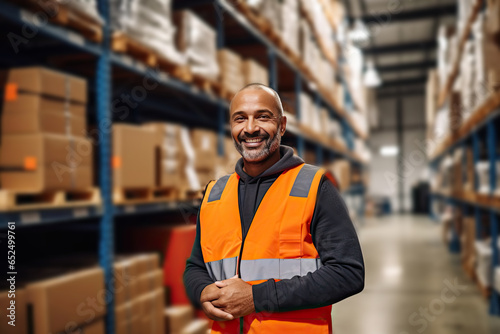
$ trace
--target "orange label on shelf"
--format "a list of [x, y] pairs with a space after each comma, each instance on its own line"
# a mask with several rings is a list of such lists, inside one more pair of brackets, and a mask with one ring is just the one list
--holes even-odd
[[7, 101], [14, 101], [17, 99], [18, 95], [18, 85], [15, 83], [7, 83], [5, 87], [4, 96], [4, 100]]
[[37, 166], [37, 161], [36, 157], [28, 156], [24, 158], [24, 169], [29, 171], [36, 170]]
[[122, 163], [121, 158], [120, 156], [113, 156], [112, 159], [112, 168], [116, 169], [120, 168]]

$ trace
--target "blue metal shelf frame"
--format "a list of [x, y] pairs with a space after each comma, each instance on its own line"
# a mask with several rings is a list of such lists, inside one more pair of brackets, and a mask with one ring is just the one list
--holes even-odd
[[[497, 173], [496, 168], [496, 163], [499, 158], [496, 151], [498, 144], [496, 129], [500, 118], [500, 111], [497, 109], [488, 116], [486, 120], [479, 124], [466, 136], [448, 148], [441, 154], [430, 161], [430, 167], [435, 170], [439, 163], [445, 156], [454, 152], [456, 148], [461, 147], [465, 149], [468, 145], [472, 145], [474, 167], [480, 160], [480, 156], [481, 140], [485, 142], [490, 169], [489, 168], [490, 195], [494, 195], [497, 183], [496, 177]], [[492, 254], [492, 274], [491, 281], [494, 282], [494, 268], [500, 265], [499, 252], [497, 241], [499, 234], [499, 220], [500, 208], [485, 206], [477, 203], [437, 194], [433, 194], [430, 201], [439, 200], [443, 200], [455, 208], [461, 207], [467, 214], [473, 213], [475, 221], [475, 236], [477, 240], [482, 239], [484, 235], [482, 225], [482, 214], [488, 214], [490, 221], [490, 230]], [[490, 315], [500, 316], [500, 293], [492, 288], [489, 311]], [[451, 252], [458, 252], [460, 248], [460, 242], [457, 234], [454, 228], [452, 229], [453, 237], [449, 246]], [[474, 171], [474, 188], [477, 193], [479, 185], [479, 178], [476, 171]]]
[[100, 134], [99, 157], [99, 182], [103, 204], [103, 214], [100, 223], [99, 258], [100, 266], [104, 269], [105, 287], [108, 287], [106, 298], [106, 334], [115, 334], [115, 304], [113, 261], [114, 263], [114, 206], [112, 200], [111, 144], [111, 132], [108, 130], [112, 123], [111, 114], [111, 69], [110, 46], [111, 31], [110, 30], [110, 12], [108, 0], [98, 0], [99, 11], [104, 20], [102, 47], [102, 52], [98, 59], [95, 78], [96, 90], [96, 100], [97, 122]]

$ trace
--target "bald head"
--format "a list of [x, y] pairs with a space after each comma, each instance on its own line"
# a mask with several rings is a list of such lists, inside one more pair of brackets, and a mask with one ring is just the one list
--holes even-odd
[[252, 83], [245, 86], [238, 91], [233, 98], [230, 105], [230, 109], [231, 111], [231, 106], [233, 101], [236, 99], [237, 95], [249, 90], [262, 90], [270, 94], [273, 98], [275, 102], [275, 107], [277, 112], [280, 117], [283, 116], [283, 108], [280, 97], [279, 96], [277, 92], [273, 89], [263, 84], [257, 83]]

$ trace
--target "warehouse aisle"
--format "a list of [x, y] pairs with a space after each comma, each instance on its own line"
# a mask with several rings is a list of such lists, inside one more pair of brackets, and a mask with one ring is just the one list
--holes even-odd
[[451, 255], [441, 242], [441, 227], [426, 217], [409, 215], [366, 219], [365, 225], [358, 231], [363, 250], [366, 268], [366, 284], [363, 292], [334, 306], [333, 312], [334, 334], [411, 334], [415, 333], [438, 334], [487, 334], [500, 333], [500, 318], [489, 317], [487, 311], [488, 304], [481, 296], [478, 289], [463, 273], [458, 255]]

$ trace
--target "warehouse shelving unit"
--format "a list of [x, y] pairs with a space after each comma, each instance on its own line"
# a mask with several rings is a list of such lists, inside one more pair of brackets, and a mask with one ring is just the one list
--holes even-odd
[[[494, 268], [500, 265], [497, 241], [499, 234], [500, 199], [495, 192], [497, 180], [496, 162], [500, 160], [500, 156], [497, 152], [499, 136], [498, 132], [500, 121], [500, 92], [490, 92], [484, 101], [472, 112], [471, 116], [449, 135], [436, 147], [430, 157], [430, 169], [436, 171], [442, 159], [453, 154], [459, 148], [472, 148], [474, 166], [479, 162], [481, 146], [485, 148], [487, 159], [489, 163], [489, 194], [478, 194], [478, 188], [479, 184], [477, 172], [474, 172], [474, 191], [455, 194], [436, 192], [431, 193], [431, 202], [438, 201], [461, 210], [464, 215], [473, 216], [475, 220], [476, 234], [476, 239], [480, 239], [482, 234], [482, 215], [485, 214], [489, 216], [492, 254], [492, 274], [491, 281], [493, 282]], [[481, 8], [482, 0], [477, 0], [472, 7], [472, 11], [461, 35], [458, 47], [458, 53], [447, 81], [438, 98], [438, 106], [442, 107], [446, 102], [450, 94], [451, 89], [458, 75], [459, 66], [465, 43], [469, 37], [472, 26]], [[490, 298], [490, 314], [500, 316], [500, 292], [492, 288]], [[460, 252], [460, 238], [454, 226], [452, 226], [452, 236], [449, 246], [450, 251], [454, 253]], [[432, 210], [431, 204], [431, 218], [437, 217]]]
[[[134, 83], [139, 78], [149, 77], [157, 83], [161, 94], [153, 94], [141, 103], [142, 107], [155, 110], [154, 118], [158, 120], [172, 120], [214, 129], [218, 132], [218, 154], [224, 155], [224, 139], [228, 134], [226, 114], [229, 106], [228, 101], [210, 93], [205, 92], [193, 85], [172, 77], [167, 73], [152, 69], [127, 55], [114, 53], [110, 48], [109, 6], [107, 0], [98, 0], [99, 11], [104, 20], [102, 43], [97, 44], [87, 40], [77, 33], [64, 27], [40, 21], [35, 14], [12, 3], [0, 0], [0, 21], [19, 33], [25, 26], [37, 31], [26, 45], [22, 42], [18, 46], [21, 51], [18, 56], [6, 48], [1, 52], [0, 63], [5, 67], [44, 64], [44, 57], [52, 55], [69, 54], [83, 55], [86, 63], [73, 71], [88, 79], [89, 92], [93, 97], [94, 105], [89, 106], [99, 127], [98, 157], [98, 176], [102, 203], [98, 205], [80, 206], [73, 208], [46, 208], [0, 212], [0, 230], [6, 228], [8, 221], [16, 221], [19, 227], [36, 226], [54, 223], [69, 223], [89, 219], [99, 221], [99, 262], [104, 271], [106, 286], [113, 281], [114, 233], [114, 222], [119, 217], [148, 214], [168, 214], [188, 209], [197, 210], [200, 200], [188, 200], [180, 202], [162, 202], [125, 205], [114, 205], [112, 199], [111, 134], [108, 127], [116, 118], [112, 111], [112, 101], [122, 77]], [[342, 109], [321, 92], [314, 88], [314, 83], [271, 41], [250, 23], [232, 4], [225, 0], [217, 0], [214, 8], [211, 1], [196, 1], [212, 6], [213, 10], [228, 16], [237, 23], [244, 31], [265, 48], [269, 67], [271, 88], [279, 89], [280, 65], [285, 65], [293, 74], [294, 80], [292, 84], [297, 97], [304, 87], [313, 92], [315, 106], [324, 106], [330, 114], [341, 122], [343, 134], [348, 150], [332, 147], [326, 143], [318, 142], [315, 137], [302, 133], [299, 128], [292, 126], [288, 128], [289, 139], [295, 142], [299, 155], [303, 156], [307, 146], [316, 152], [317, 163], [338, 158], [348, 159], [356, 168], [364, 168], [364, 162], [353, 154], [353, 138], [367, 138], [350, 119], [349, 114], [352, 104], [346, 83], [346, 110]], [[364, 196], [366, 189], [361, 185], [356, 185], [344, 192], [343, 196], [361, 196], [361, 204], [358, 214], [364, 213]], [[215, 13], [218, 36], [218, 46], [223, 48], [225, 26], [227, 19]], [[114, 334], [114, 305], [112, 295], [107, 305], [107, 333]], [[140, 112], [134, 111], [131, 116], [132, 120], [142, 119]], [[194, 113], [185, 113], [187, 102]], [[297, 103], [297, 118], [300, 122], [300, 104]], [[37, 53], [45, 44], [47, 51]], [[173, 103], [165, 106], [165, 99]], [[31, 51], [30, 58], [24, 55]], [[56, 63], [53, 68], [60, 69]]]

